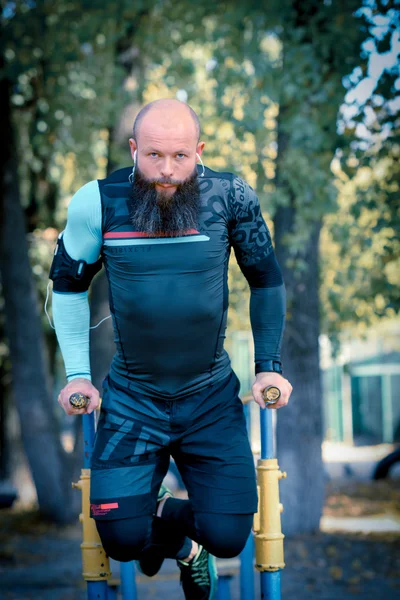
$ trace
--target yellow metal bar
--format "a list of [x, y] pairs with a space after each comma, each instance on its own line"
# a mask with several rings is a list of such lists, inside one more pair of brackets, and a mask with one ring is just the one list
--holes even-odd
[[257, 465], [257, 474], [259, 497], [259, 503], [258, 512], [254, 518], [254, 523], [256, 554], [256, 569], [259, 571], [276, 571], [285, 567], [284, 559], [283, 542], [284, 536], [281, 530], [281, 521], [280, 514], [284, 508], [279, 500], [279, 480], [286, 477], [286, 473], [280, 471], [276, 457], [271, 459], [259, 459]]
[[95, 522], [90, 516], [90, 469], [81, 469], [81, 477], [78, 483], [72, 483], [72, 487], [80, 489], [82, 493], [82, 511], [79, 518], [83, 528], [83, 541], [81, 545], [82, 553], [83, 573], [83, 578], [88, 581], [103, 581], [109, 578], [111, 575], [109, 560], [102, 546], [100, 538], [98, 534]]

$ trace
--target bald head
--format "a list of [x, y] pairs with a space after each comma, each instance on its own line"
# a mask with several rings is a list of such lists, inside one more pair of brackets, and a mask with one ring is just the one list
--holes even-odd
[[153, 124], [164, 128], [171, 129], [178, 127], [187, 129], [192, 129], [197, 142], [199, 142], [200, 136], [200, 123], [197, 115], [193, 109], [185, 103], [175, 99], [161, 99], [149, 103], [142, 108], [136, 117], [133, 128], [133, 139], [137, 142], [141, 128]]
[[204, 148], [204, 142], [199, 141], [200, 127], [197, 115], [187, 104], [174, 99], [161, 99], [148, 104], [139, 112], [134, 123], [133, 136], [129, 141], [133, 162], [142, 175], [149, 180], [158, 181], [157, 190], [173, 195], [177, 189], [177, 185], [187, 180], [196, 170], [196, 162], [200, 157]]

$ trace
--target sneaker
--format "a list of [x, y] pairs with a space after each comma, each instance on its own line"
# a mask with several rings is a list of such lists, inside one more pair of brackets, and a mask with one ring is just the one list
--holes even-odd
[[181, 582], [186, 600], [214, 600], [217, 586], [217, 571], [215, 557], [208, 553], [204, 547], [200, 546], [195, 557], [188, 563], [178, 560], [177, 562], [181, 572]]
[[[148, 546], [141, 552], [139, 560], [135, 561], [140, 572], [149, 577], [156, 575], [160, 569], [165, 559], [165, 543], [157, 543], [157, 539], [154, 539], [150, 545]], [[157, 499], [157, 505], [167, 497], [173, 497], [173, 493], [163, 484], [162, 484], [159, 491]], [[157, 538], [157, 533], [154, 537]]]

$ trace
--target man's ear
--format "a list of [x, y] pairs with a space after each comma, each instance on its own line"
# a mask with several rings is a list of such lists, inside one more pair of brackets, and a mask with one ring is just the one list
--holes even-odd
[[130, 138], [129, 141], [130, 148], [133, 161], [136, 162], [137, 149], [137, 145], [136, 141], [132, 138]]
[[205, 146], [205, 142], [199, 142], [196, 149], [196, 153], [200, 155], [198, 156], [201, 156]]

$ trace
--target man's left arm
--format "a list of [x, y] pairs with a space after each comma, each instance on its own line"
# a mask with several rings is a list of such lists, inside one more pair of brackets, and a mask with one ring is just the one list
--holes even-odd
[[262, 392], [267, 386], [277, 386], [282, 394], [277, 403], [268, 407], [279, 408], [287, 404], [292, 390], [291, 384], [277, 371], [282, 370], [281, 357], [281, 347], [285, 324], [286, 306], [286, 292], [280, 268], [276, 259], [269, 230], [262, 216], [259, 201], [253, 189], [241, 179], [236, 177], [232, 183], [230, 202], [231, 215], [230, 230], [230, 239], [239, 265], [250, 286], [250, 320], [253, 334], [255, 351], [255, 367], [256, 379], [252, 388], [254, 398], [261, 408], [265, 408]]

